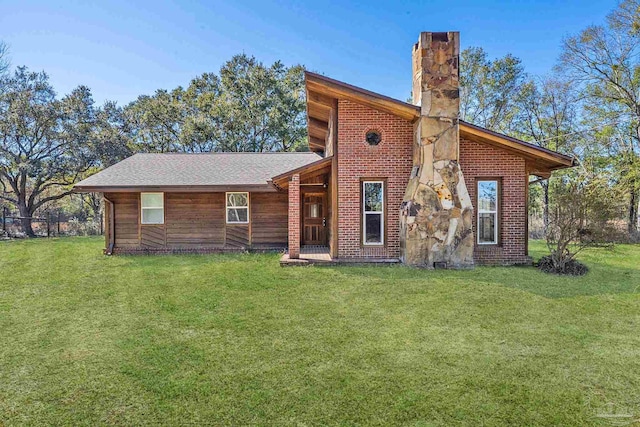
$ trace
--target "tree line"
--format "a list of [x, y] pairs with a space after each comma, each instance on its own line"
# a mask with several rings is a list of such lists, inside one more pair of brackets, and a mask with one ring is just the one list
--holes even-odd
[[170, 152], [198, 153], [228, 151], [293, 151], [306, 149], [306, 126], [303, 69], [300, 65], [286, 67], [278, 61], [268, 67], [246, 54], [237, 55], [223, 65], [218, 73], [205, 73], [193, 79], [186, 88], [178, 87], [170, 91], [161, 89], [150, 95], [143, 95], [127, 105], [121, 106], [110, 100], [96, 107], [89, 87], [79, 86], [69, 94], [58, 99], [46, 72], [33, 72], [22, 66], [10, 73], [6, 45], [1, 44], [0, 56], [0, 202], [19, 212], [25, 234], [34, 236], [30, 218], [43, 209], [66, 202], [75, 202], [75, 206], [63, 206], [70, 209], [90, 210], [90, 215], [98, 216], [101, 208], [100, 200], [94, 194], [71, 197], [74, 183], [137, 152], [165, 153]]
[[[58, 98], [46, 73], [30, 71], [25, 67], [10, 68], [7, 45], [0, 44], [0, 202], [27, 218], [53, 206], [87, 211], [86, 215], [98, 215], [101, 200], [92, 195], [71, 195], [70, 186], [75, 182], [136, 152], [292, 151], [307, 149], [303, 70], [301, 65], [286, 67], [280, 61], [267, 66], [249, 55], [236, 55], [224, 64], [217, 73], [205, 73], [195, 78], [185, 87], [157, 90], [153, 95], [143, 95], [123, 107], [111, 101], [96, 107], [89, 88], [80, 85], [69, 94]], [[552, 228], [567, 193], [584, 195], [576, 205], [580, 210], [580, 229], [585, 230], [585, 222], [602, 226], [623, 223], [627, 238], [638, 236], [638, 208], [640, 200], [640, 33], [640, 0], [625, 0], [599, 25], [594, 25], [564, 39], [558, 64], [548, 76], [533, 76], [527, 73], [520, 59], [512, 55], [493, 59], [480, 47], [466, 48], [461, 55], [461, 118], [466, 121], [531, 142], [542, 147], [574, 155], [579, 161], [579, 166], [531, 185], [530, 210], [540, 218], [545, 232]], [[32, 234], [31, 228], [25, 223], [26, 234]]]
[[[501, 132], [546, 148], [575, 156], [579, 162], [578, 167], [554, 174], [550, 180], [541, 180], [531, 186], [530, 211], [540, 213], [545, 233], [561, 220], [557, 218], [564, 209], [569, 193], [581, 195], [580, 204], [573, 198], [573, 204], [583, 211], [574, 214], [582, 220], [574, 233], [587, 233], [585, 222], [591, 223], [589, 234], [599, 230], [610, 237], [638, 239], [638, 211], [640, 203], [640, 26], [640, 3], [636, 0], [626, 0], [610, 13], [602, 24], [589, 26], [577, 34], [566, 37], [563, 41], [561, 54], [554, 69], [547, 76], [530, 76], [519, 59], [511, 55], [493, 60], [480, 48], [466, 49], [461, 56], [461, 118], [472, 123]], [[627, 230], [620, 236], [620, 228]]]

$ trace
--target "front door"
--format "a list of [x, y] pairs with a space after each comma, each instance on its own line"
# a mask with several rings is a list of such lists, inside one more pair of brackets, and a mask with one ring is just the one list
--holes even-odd
[[326, 236], [327, 214], [326, 191], [324, 192], [305, 192], [302, 197], [303, 199], [303, 213], [302, 218], [303, 222], [302, 245], [326, 245], [327, 241]]

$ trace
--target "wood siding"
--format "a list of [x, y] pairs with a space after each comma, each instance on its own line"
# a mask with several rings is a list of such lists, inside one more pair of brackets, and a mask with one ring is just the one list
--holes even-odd
[[283, 248], [287, 246], [288, 234], [288, 193], [250, 193], [250, 225], [227, 225], [225, 219], [225, 193], [165, 193], [165, 225], [140, 225], [140, 193], [108, 193], [104, 195], [114, 203], [115, 233], [115, 248], [121, 252], [133, 251], [204, 250], [252, 248], [262, 249], [269, 248]]
[[268, 246], [286, 246], [288, 241], [288, 193], [267, 194], [261, 193], [251, 193], [251, 215], [252, 245], [257, 246], [265, 245]]
[[164, 248], [166, 244], [166, 240], [165, 227], [164, 225], [141, 225], [140, 241], [140, 245], [145, 249], [155, 249]]
[[226, 233], [225, 246], [232, 248], [248, 248], [250, 245], [250, 229], [249, 225], [239, 225], [236, 224], [232, 225], [226, 225]]
[[113, 242], [114, 232], [112, 225], [112, 213], [113, 205], [108, 199], [104, 199], [104, 226], [105, 246], [105, 250], [109, 250], [112, 243]]
[[138, 247], [140, 243], [139, 234], [139, 193], [110, 193], [106, 196], [114, 203], [115, 229], [115, 246], [119, 248], [134, 248]]
[[165, 221], [167, 229], [167, 246], [179, 248], [210, 247], [223, 247], [225, 239], [225, 193], [165, 193]]

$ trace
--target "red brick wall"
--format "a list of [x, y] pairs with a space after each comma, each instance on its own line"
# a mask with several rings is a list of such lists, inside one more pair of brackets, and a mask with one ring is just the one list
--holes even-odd
[[[340, 100], [338, 107], [338, 146], [339, 258], [399, 258], [399, 211], [412, 166], [413, 125], [406, 120], [348, 101]], [[477, 264], [510, 264], [529, 263], [530, 259], [525, 253], [526, 202], [525, 197], [526, 180], [524, 159], [507, 151], [462, 139], [460, 151], [460, 161], [470, 195], [475, 209], [476, 203], [476, 178], [500, 178], [502, 184], [500, 234], [502, 243], [498, 246], [476, 246], [474, 257]], [[387, 180], [386, 191], [385, 247], [365, 247], [361, 245], [361, 178], [382, 178]], [[371, 129], [379, 130], [382, 135], [382, 142], [377, 146], [369, 146], [365, 141], [365, 133]], [[476, 226], [477, 215], [474, 214], [474, 231]]]
[[[477, 178], [500, 178], [501, 184], [501, 193], [499, 229], [500, 245], [475, 245], [474, 258], [477, 264], [515, 264], [530, 263], [531, 259], [526, 256], [526, 236], [525, 226], [527, 219], [525, 162], [523, 158], [501, 149], [463, 139], [460, 148], [460, 164], [465, 177], [465, 181], [475, 209], [476, 205]], [[475, 233], [478, 212], [474, 212], [473, 226]]]
[[[399, 210], [412, 168], [412, 148], [413, 126], [410, 122], [390, 114], [385, 113], [348, 101], [340, 100], [338, 107], [338, 177], [339, 231], [338, 258], [399, 258]], [[361, 178], [382, 178], [387, 180], [385, 191], [386, 207], [385, 246], [361, 246], [361, 223], [360, 182]], [[383, 138], [378, 146], [369, 146], [365, 141], [365, 133], [372, 129], [378, 130]]]
[[288, 211], [288, 230], [289, 254], [290, 258], [299, 258], [300, 250], [300, 178], [299, 174], [294, 174], [289, 184], [288, 195], [288, 202], [289, 206]]

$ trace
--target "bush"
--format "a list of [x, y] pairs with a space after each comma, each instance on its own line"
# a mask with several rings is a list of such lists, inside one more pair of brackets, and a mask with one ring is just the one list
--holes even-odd
[[549, 211], [549, 223], [545, 231], [545, 238], [550, 255], [541, 259], [539, 266], [542, 271], [559, 274], [583, 275], [588, 271], [587, 267], [576, 260], [577, 254], [585, 248], [595, 246], [612, 245], [615, 234], [611, 219], [611, 213], [603, 201], [609, 200], [612, 196], [600, 177], [592, 177], [582, 174], [562, 176], [553, 183], [553, 196]]
[[575, 259], [570, 259], [565, 262], [559, 264], [554, 258], [552, 254], [541, 258], [538, 264], [538, 268], [543, 272], [555, 274], [579, 276], [585, 275], [588, 271], [588, 267]]
[[64, 234], [71, 236], [88, 236], [99, 235], [101, 234], [100, 223], [99, 221], [82, 221], [77, 218], [73, 218], [68, 221], [66, 225], [66, 229]]

